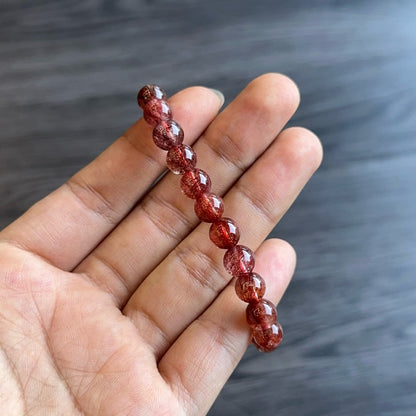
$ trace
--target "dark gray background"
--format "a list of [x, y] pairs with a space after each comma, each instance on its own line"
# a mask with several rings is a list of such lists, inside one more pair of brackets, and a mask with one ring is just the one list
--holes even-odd
[[297, 249], [299, 260], [294, 280], [278, 310], [286, 331], [285, 341], [278, 352], [266, 356], [250, 349], [211, 410], [210, 415], [338, 415], [410, 416], [416, 414], [416, 283], [415, 279], [416, 207], [416, 1], [267, 0], [145, 1], [123, 0], [44, 1], [1, 0], [0, 11], [0, 227], [6, 225], [102, 151], [139, 116], [134, 93], [141, 84], [154, 81], [166, 87], [169, 94], [193, 83], [222, 89], [228, 101], [253, 77], [270, 70], [286, 73], [298, 83], [304, 100], [291, 124], [307, 126], [321, 137], [325, 152], [324, 164], [281, 223], [272, 234], [289, 240]]

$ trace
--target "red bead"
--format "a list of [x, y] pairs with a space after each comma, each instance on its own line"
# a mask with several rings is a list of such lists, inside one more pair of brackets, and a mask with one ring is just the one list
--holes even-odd
[[264, 280], [259, 274], [255, 273], [248, 273], [250, 274], [243, 275], [238, 278], [235, 283], [235, 290], [238, 297], [245, 302], [249, 303], [259, 301], [264, 295], [266, 286]]
[[191, 170], [185, 171], [181, 179], [181, 188], [184, 194], [190, 198], [195, 199], [199, 198], [203, 193], [209, 193], [211, 186], [211, 181], [209, 175], [204, 171], [200, 169]]
[[237, 244], [239, 240], [240, 236], [239, 229], [233, 220], [229, 218], [223, 218], [218, 221], [215, 221], [211, 226], [209, 232], [209, 236], [211, 240], [214, 244], [220, 248], [227, 249], [231, 248]]
[[187, 170], [191, 170], [195, 168], [196, 163], [197, 159], [196, 154], [190, 146], [184, 145], [178, 145], [170, 148], [167, 154], [166, 161], [168, 167], [173, 173], [178, 174], [182, 174]]
[[164, 90], [160, 87], [156, 85], [152, 84], [148, 84], [141, 88], [137, 96], [137, 101], [140, 108], [143, 108], [150, 100], [154, 99], [154, 98], [163, 100], [167, 100], [167, 96]]
[[266, 329], [256, 328], [253, 329], [253, 334], [252, 342], [260, 351], [265, 352], [270, 352], [274, 350], [281, 342], [283, 337], [283, 330], [280, 324], [276, 322]]
[[201, 221], [208, 222], [212, 222], [216, 221], [220, 219], [224, 211], [224, 205], [222, 199], [218, 196], [214, 194], [210, 193], [203, 193], [195, 202], [194, 209], [196, 214]]
[[266, 299], [262, 299], [257, 302], [249, 303], [246, 309], [246, 316], [248, 324], [253, 328], [259, 327], [263, 329], [267, 329], [276, 321], [277, 315], [276, 307], [273, 304], [273, 303]]
[[241, 245], [237, 245], [229, 249], [228, 249], [224, 256], [223, 260], [224, 266], [227, 271], [234, 276], [238, 276], [243, 275], [249, 273], [253, 270], [255, 264], [255, 260], [253, 251], [247, 247]]
[[157, 99], [153, 99], [148, 101], [144, 107], [143, 112], [144, 118], [148, 124], [154, 127], [160, 122], [169, 120], [172, 116], [172, 112], [168, 103], [164, 100]]
[[183, 130], [180, 125], [173, 120], [169, 120], [165, 121], [162, 121], [156, 125], [153, 131], [153, 139], [156, 145], [160, 148], [164, 150], [169, 150], [173, 146], [179, 145], [182, 143], [184, 136]]

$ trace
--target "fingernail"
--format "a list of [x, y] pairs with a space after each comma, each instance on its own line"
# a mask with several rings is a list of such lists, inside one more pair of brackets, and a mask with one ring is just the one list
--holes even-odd
[[212, 92], [213, 91], [219, 98], [221, 103], [221, 107], [224, 103], [225, 99], [224, 94], [220, 91], [216, 89], [210, 88]]

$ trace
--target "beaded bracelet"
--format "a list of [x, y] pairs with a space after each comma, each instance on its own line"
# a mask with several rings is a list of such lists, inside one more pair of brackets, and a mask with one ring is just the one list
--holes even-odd
[[224, 206], [222, 198], [210, 192], [211, 188], [211, 181], [209, 176], [205, 171], [196, 168], [197, 156], [191, 147], [183, 144], [184, 133], [180, 125], [172, 119], [172, 112], [167, 100], [167, 96], [163, 89], [156, 85], [150, 84], [140, 89], [137, 96], [138, 105], [143, 111], [143, 115], [146, 122], [153, 127], [153, 141], [160, 148], [167, 151], [166, 163], [168, 168], [175, 174], [181, 174], [181, 189], [186, 196], [195, 200], [194, 209], [196, 214], [201, 221], [211, 223], [209, 234], [211, 241], [218, 247], [226, 250], [223, 261], [226, 271], [236, 278], [235, 289], [237, 296], [248, 305], [246, 309], [246, 319], [252, 331], [252, 342], [260, 351], [267, 352], [273, 351], [282, 341], [283, 333], [281, 325], [277, 321], [277, 310], [273, 303], [263, 297], [265, 292], [265, 283], [262, 277], [253, 271], [255, 260], [253, 251], [245, 246], [237, 244], [240, 237], [239, 229], [233, 220], [223, 216]]

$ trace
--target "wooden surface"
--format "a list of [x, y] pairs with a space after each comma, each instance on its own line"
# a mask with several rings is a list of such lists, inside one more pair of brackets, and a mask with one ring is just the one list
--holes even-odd
[[287, 239], [296, 247], [299, 259], [295, 278], [278, 310], [286, 331], [285, 342], [278, 352], [267, 356], [250, 349], [211, 410], [210, 415], [351, 416], [408, 416], [416, 414], [416, 91], [416, 3], [412, 0], [336, 1], [284, 0], [136, 1], [131, 0], [45, 1], [1, 0], [0, 13], [0, 227], [6, 225], [109, 145], [138, 116], [134, 94], [139, 85], [153, 80], [165, 86], [170, 94], [190, 84], [201, 84], [221, 89], [229, 101], [251, 78], [268, 71], [285, 72], [298, 83], [304, 100], [292, 123], [313, 129], [322, 139], [325, 151], [325, 163], [273, 234]]

